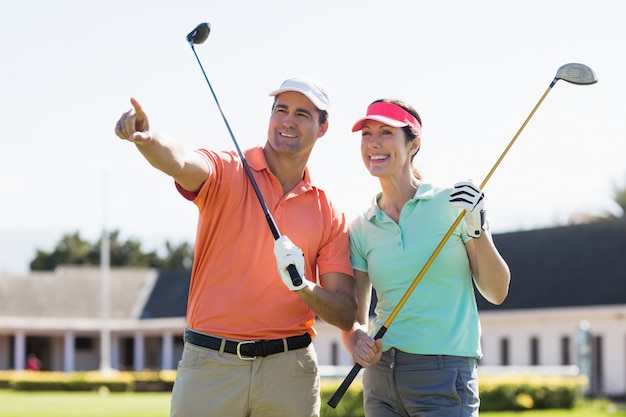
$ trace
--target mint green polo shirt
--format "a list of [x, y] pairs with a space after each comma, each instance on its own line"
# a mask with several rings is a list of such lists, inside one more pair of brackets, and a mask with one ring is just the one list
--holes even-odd
[[[372, 205], [366, 212], [353, 220], [349, 226], [352, 268], [367, 273], [378, 297], [371, 334], [372, 336], [381, 328], [461, 212], [449, 202], [450, 188], [444, 189], [422, 182], [413, 198], [403, 206], [398, 225], [379, 208], [377, 203], [380, 193], [375, 197]], [[481, 358], [482, 354], [480, 343], [480, 324], [473, 286], [473, 281], [465, 244], [471, 238], [467, 235], [465, 222], [461, 221], [395, 318], [382, 338], [384, 351], [394, 347], [407, 353], [450, 355]]]

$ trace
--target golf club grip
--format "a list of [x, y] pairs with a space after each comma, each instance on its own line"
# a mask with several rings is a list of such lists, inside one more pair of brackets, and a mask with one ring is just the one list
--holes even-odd
[[[280, 233], [261, 195], [259, 190], [257, 196], [262, 207], [266, 215], [266, 219], [275, 241], [280, 238]], [[298, 286], [302, 284], [302, 278], [300, 277], [296, 267], [294, 264], [290, 264], [287, 268], [294, 286]], [[258, 188], [248, 167], [247, 170], [249, 173], [249, 178], [257, 192]], [[246, 161], [245, 160], [242, 156], [242, 161]]]
[[288, 271], [290, 275], [292, 282], [294, 286], [298, 286], [302, 284], [302, 279], [299, 274], [294, 264], [290, 264], [287, 268]]
[[[351, 370], [337, 390], [330, 399], [327, 404], [333, 408], [335, 408], [347, 390], [350, 385], [358, 374], [362, 367], [360, 364], [356, 363]], [[388, 328], [387, 326], [383, 325], [377, 332], [374, 337], [374, 341], [382, 338], [386, 332]]]
[[327, 403], [330, 407], [335, 408], [347, 390], [350, 385], [356, 377], [362, 368], [360, 364], [356, 363], [343, 381], [339, 387]]
[[[257, 196], [262, 207], [266, 215], [266, 219], [275, 241], [280, 238], [280, 233], [261, 195], [248, 167], [247, 169], [249, 173], [249, 178], [254, 187], [257, 192]], [[287, 268], [292, 282], [294, 286], [300, 286], [303, 282], [294, 264], [290, 264]], [[245, 160], [242, 156], [242, 160], [245, 161]], [[247, 168], [247, 162], [246, 165]]]

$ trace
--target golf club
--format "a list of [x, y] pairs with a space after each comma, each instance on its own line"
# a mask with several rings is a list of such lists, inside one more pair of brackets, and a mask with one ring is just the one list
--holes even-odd
[[[499, 165], [545, 98], [557, 81], [561, 79], [570, 83], [580, 85], [588, 85], [596, 83], [597, 79], [593, 71], [588, 66], [577, 63], [570, 63], [564, 65], [559, 68], [553, 80], [522, 125], [480, 185], [481, 190], [483, 189]], [[462, 210], [457, 218], [436, 248], [410, 286], [407, 291], [374, 337], [374, 339], [381, 339], [411, 294], [443, 247], [463, 218], [466, 210]], [[328, 405], [335, 408], [345, 393], [349, 386], [358, 374], [362, 367], [357, 363], [353, 367], [337, 390], [328, 402]]]
[[[256, 182], [253, 177], [249, 166], [237, 142], [229, 124], [223, 112], [217, 97], [203, 67], [203, 66], [195, 50], [194, 44], [201, 44], [208, 38], [210, 31], [210, 24], [205, 22], [196, 26], [186, 37], [187, 42], [189, 43], [212, 94], [216, 104], [232, 140], [242, 162], [246, 172], [261, 206], [270, 229], [275, 241], [281, 236], [275, 223], [263, 198]], [[302, 278], [300, 277], [294, 264], [290, 264], [287, 268], [294, 286], [298, 286], [302, 284]]]

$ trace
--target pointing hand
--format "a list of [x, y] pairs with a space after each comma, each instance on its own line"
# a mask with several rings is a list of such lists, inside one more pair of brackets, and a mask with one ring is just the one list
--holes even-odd
[[130, 101], [133, 107], [132, 109], [122, 114], [115, 127], [115, 132], [118, 137], [135, 143], [150, 140], [148, 117], [137, 100], [131, 97]]

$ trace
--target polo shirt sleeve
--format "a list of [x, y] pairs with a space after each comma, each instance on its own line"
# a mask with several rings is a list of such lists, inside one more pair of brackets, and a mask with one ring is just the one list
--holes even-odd
[[[179, 184], [175, 181], [175, 186], [178, 192], [186, 199], [190, 201], [194, 201], [197, 197], [200, 191], [189, 191], [185, 189]], [[208, 156], [208, 151], [201, 149], [194, 151], [199, 154], [203, 158], [207, 164], [209, 168], [209, 178], [215, 170], [215, 166]]]
[[360, 216], [353, 220], [349, 226], [350, 250], [350, 256], [352, 265], [355, 270], [366, 272], [368, 271], [366, 258], [364, 253], [361, 239], [363, 235], [362, 231], [363, 227], [363, 222], [367, 220]]

